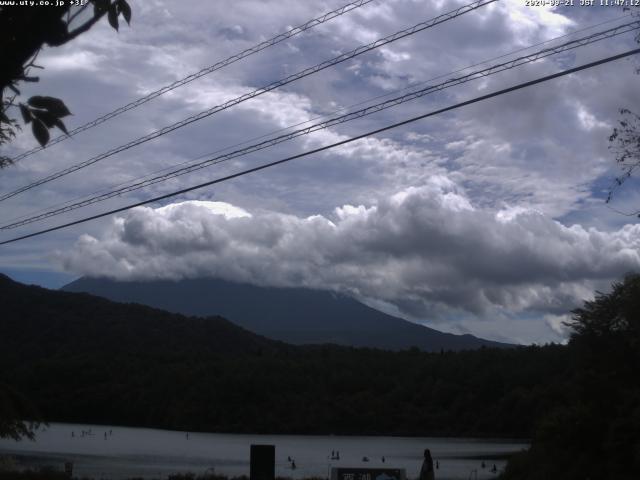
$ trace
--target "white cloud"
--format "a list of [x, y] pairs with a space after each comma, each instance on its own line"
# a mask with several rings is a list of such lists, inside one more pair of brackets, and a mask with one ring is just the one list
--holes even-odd
[[569, 329], [566, 324], [571, 321], [571, 314], [559, 315], [554, 315], [548, 314], [543, 317], [544, 321], [561, 337], [567, 337], [569, 333]]
[[72, 249], [57, 254], [65, 270], [78, 274], [126, 279], [178, 278], [211, 276], [236, 281], [276, 286], [300, 286], [341, 291], [396, 307], [407, 317], [439, 321], [449, 321], [457, 315], [483, 317], [535, 314], [558, 335], [560, 317], [592, 294], [594, 286], [603, 285], [633, 269], [640, 269], [640, 226], [629, 225], [610, 233], [574, 226], [567, 227], [535, 211], [511, 210], [493, 211], [474, 207], [463, 191], [448, 179], [437, 177], [430, 182], [377, 200], [376, 205], [346, 205], [336, 208], [333, 215], [302, 217], [265, 210], [248, 211], [220, 202], [184, 202], [159, 208], [139, 208], [114, 221], [110, 229], [100, 237], [83, 235]]
[[173, 214], [177, 211], [179, 212], [186, 209], [199, 209], [203, 208], [214, 214], [223, 216], [227, 219], [249, 217], [252, 215], [245, 210], [224, 202], [218, 202], [193, 200], [190, 201], [174, 203], [155, 209], [155, 212], [168, 218], [172, 218]]
[[567, 29], [576, 24], [571, 19], [560, 13], [558, 7], [548, 5], [534, 6], [527, 6], [523, 0], [507, 0], [499, 2], [499, 7], [509, 19], [509, 24], [520, 44], [525, 45], [538, 41], [542, 41], [559, 36], [565, 33]]
[[89, 51], [76, 51], [68, 54], [57, 54], [47, 57], [43, 63], [43, 67], [52, 72], [70, 72], [79, 70], [83, 70], [95, 72], [100, 69], [100, 64], [106, 60], [106, 56]]

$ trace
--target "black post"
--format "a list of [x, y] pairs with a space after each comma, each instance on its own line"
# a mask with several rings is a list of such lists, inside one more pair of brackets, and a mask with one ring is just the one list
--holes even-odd
[[275, 480], [275, 445], [250, 445], [250, 480]]

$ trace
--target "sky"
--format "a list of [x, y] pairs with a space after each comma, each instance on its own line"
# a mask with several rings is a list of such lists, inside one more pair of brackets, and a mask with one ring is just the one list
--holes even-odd
[[[630, 57], [441, 114], [281, 165], [101, 219], [0, 247], [0, 271], [24, 282], [55, 288], [83, 275], [129, 280], [213, 277], [268, 286], [299, 286], [344, 292], [386, 312], [441, 330], [524, 344], [566, 341], [570, 311], [640, 266], [640, 228], [637, 217], [620, 214], [640, 208], [639, 182], [633, 178], [617, 191], [610, 206], [604, 201], [618, 169], [607, 139], [620, 118], [619, 108], [639, 109], [638, 58]], [[524, 0], [501, 0], [272, 91], [0, 203], [1, 225], [180, 164], [213, 156], [242, 142], [255, 143], [288, 131], [283, 129], [314, 119], [323, 119], [634, 20], [617, 7], [526, 7]], [[62, 48], [45, 48], [38, 57], [40, 83], [23, 85], [23, 97], [46, 95], [62, 98], [74, 115], [64, 119], [70, 129], [344, 4], [346, 0], [302, 2], [295, 0], [184, 1], [130, 0], [134, 18], [116, 32], [104, 21]], [[459, 1], [377, 0], [179, 88], [103, 124], [24, 159], [0, 172], [0, 192], [9, 192], [110, 149], [363, 45], [465, 5]], [[14, 229], [0, 230], [1, 241], [167, 193], [336, 142], [513, 85], [636, 48], [633, 31], [623, 35], [440, 91], [358, 120], [339, 125], [53, 218]], [[37, 145], [28, 128], [0, 152], [12, 156]]]

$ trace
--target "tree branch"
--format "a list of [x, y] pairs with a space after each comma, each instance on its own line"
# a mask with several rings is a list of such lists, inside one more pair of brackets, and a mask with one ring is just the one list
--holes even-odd
[[88, 7], [89, 3], [86, 3], [81, 7], [72, 15], [69, 18], [67, 22], [67, 25], [70, 26], [70, 25], [77, 16], [78, 16]]
[[107, 9], [101, 12], [96, 14], [90, 19], [76, 29], [70, 32], [66, 35], [64, 43], [66, 43], [81, 34], [87, 31], [107, 13]]

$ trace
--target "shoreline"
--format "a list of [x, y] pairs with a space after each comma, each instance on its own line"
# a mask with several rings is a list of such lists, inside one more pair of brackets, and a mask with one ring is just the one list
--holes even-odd
[[352, 438], [358, 437], [367, 438], [381, 437], [390, 438], [428, 439], [463, 440], [493, 441], [506, 442], [516, 442], [531, 443], [531, 437], [505, 436], [495, 435], [463, 434], [459, 435], [449, 434], [427, 433], [423, 434], [395, 433], [330, 433], [316, 432], [312, 433], [279, 431], [271, 432], [222, 431], [210, 431], [194, 429], [176, 429], [159, 426], [152, 426], [125, 424], [114, 424], [91, 421], [87, 422], [72, 422], [51, 420], [49, 421], [40, 421], [40, 426], [35, 432], [41, 431], [51, 425], [70, 425], [87, 427], [112, 428], [120, 428], [157, 431], [162, 432], [216, 435], [257, 436], [266, 436], [283, 437], [290, 436]]

